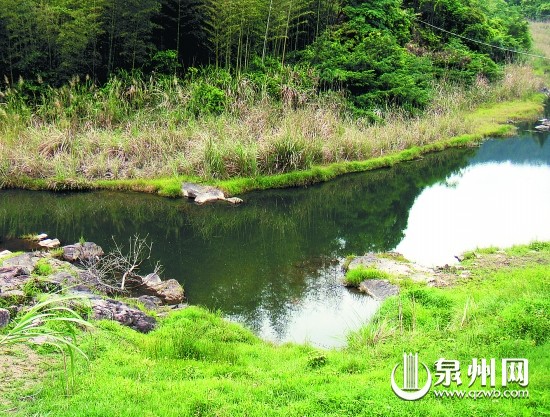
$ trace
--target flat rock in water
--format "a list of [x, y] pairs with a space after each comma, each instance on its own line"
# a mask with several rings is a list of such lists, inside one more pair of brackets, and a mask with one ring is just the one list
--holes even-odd
[[236, 204], [235, 205], [243, 203], [243, 200], [237, 197], [229, 197], [231, 198], [227, 198], [224, 200], [232, 204]]
[[202, 193], [196, 196], [194, 201], [198, 204], [203, 204], [208, 202], [212, 202], [220, 200], [225, 200], [225, 197], [223, 193], [219, 190], [214, 190], [204, 193]]
[[43, 247], [50, 248], [56, 248], [60, 246], [60, 241], [57, 239], [44, 239], [46, 240], [42, 240], [37, 244]]
[[219, 200], [225, 200], [225, 195], [221, 190], [214, 187], [191, 183], [183, 183], [182, 188], [182, 192], [183, 196], [192, 199], [194, 199], [197, 204], [203, 204], [207, 202], [211, 202]]
[[183, 183], [182, 190], [183, 196], [189, 198], [193, 199], [202, 194], [211, 193], [217, 193], [219, 196], [220, 192], [223, 198], [224, 196], [222, 191], [212, 186], [203, 185], [191, 183]]
[[369, 279], [362, 282], [359, 286], [359, 291], [366, 293], [371, 296], [380, 300], [384, 300], [384, 299], [399, 293], [399, 289], [397, 286], [390, 283], [386, 280]]
[[183, 183], [182, 186], [182, 193], [184, 197], [190, 198], [194, 198], [199, 194], [207, 192], [209, 187], [200, 185], [199, 184], [189, 183]]

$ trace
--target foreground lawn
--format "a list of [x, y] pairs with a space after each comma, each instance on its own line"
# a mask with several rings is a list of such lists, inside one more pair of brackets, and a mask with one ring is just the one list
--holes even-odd
[[[503, 251], [488, 250], [470, 254], [464, 264], [472, 276], [458, 280], [455, 286], [447, 288], [431, 288], [403, 281], [401, 295], [388, 299], [373, 323], [350, 335], [348, 348], [344, 350], [321, 351], [307, 346], [289, 345], [275, 346], [260, 340], [241, 326], [224, 321], [220, 316], [194, 307], [172, 314], [163, 320], [159, 329], [147, 335], [142, 335], [110, 322], [99, 322], [95, 332], [82, 336], [81, 345], [90, 357], [90, 361], [79, 360], [72, 387], [67, 397], [61, 363], [45, 377], [43, 390], [30, 389], [33, 395], [18, 402], [11, 414], [26, 416], [347, 416], [524, 416], [548, 415], [550, 399], [550, 243], [536, 243]], [[468, 389], [467, 366], [473, 358], [497, 358], [497, 389], [500, 389], [500, 358], [525, 358], [529, 360], [529, 398], [513, 399], [437, 399], [432, 392], [419, 401], [402, 401], [390, 389], [390, 374], [394, 366], [402, 362], [403, 351], [419, 352], [420, 360], [431, 367], [440, 358], [461, 360], [463, 389]], [[10, 392], [11, 398], [16, 401], [29, 392]], [[516, 384], [511, 384], [508, 389], [522, 389]]]

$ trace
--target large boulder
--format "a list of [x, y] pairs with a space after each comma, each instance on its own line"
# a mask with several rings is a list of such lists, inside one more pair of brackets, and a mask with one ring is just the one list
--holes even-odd
[[200, 204], [217, 201], [220, 200], [225, 200], [225, 197], [222, 191], [217, 190], [215, 191], [211, 191], [197, 195], [195, 199], [195, 203]]
[[226, 199], [223, 191], [211, 186], [206, 186], [198, 184], [190, 183], [183, 183], [182, 188], [182, 192], [183, 196], [192, 199], [198, 204], [202, 204], [219, 200], [224, 200]]
[[89, 260], [98, 257], [103, 256], [104, 252], [102, 248], [96, 244], [92, 242], [86, 242], [82, 244], [78, 243], [72, 245], [68, 245], [63, 247], [63, 259], [70, 262], [83, 261]]
[[172, 305], [181, 303], [184, 299], [184, 289], [179, 283], [179, 282], [173, 279], [169, 279], [163, 282], [157, 274], [150, 274], [143, 278], [142, 279], [142, 285], [140, 289], [143, 293], [159, 298], [164, 304]]
[[182, 184], [182, 192], [183, 196], [189, 198], [194, 199], [198, 196], [202, 194], [211, 193], [215, 193], [223, 198], [225, 197], [222, 191], [214, 187], [191, 183], [186, 182]]
[[174, 279], [169, 279], [154, 288], [157, 297], [161, 299], [165, 303], [171, 305], [177, 304], [181, 303], [184, 299], [184, 290], [182, 286]]

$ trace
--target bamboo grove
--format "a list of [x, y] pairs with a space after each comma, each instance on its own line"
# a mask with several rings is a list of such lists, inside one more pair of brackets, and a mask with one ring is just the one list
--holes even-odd
[[40, 73], [43, 78], [58, 80], [66, 79], [76, 74], [87, 74], [94, 78], [104, 78], [117, 69], [131, 70], [144, 67], [169, 66], [208, 64], [238, 70], [249, 65], [252, 57], [278, 57], [283, 63], [289, 54], [308, 45], [335, 20], [340, 6], [338, 0], [72, 0], [0, 0], [0, 72], [13, 80], [20, 76], [33, 76]]
[[[44, 86], [61, 87], [77, 76], [102, 85], [121, 72], [143, 76], [166, 75], [191, 78], [205, 69], [220, 71], [216, 79], [249, 73], [251, 82], [260, 77], [274, 78], [276, 73], [296, 74], [302, 80], [309, 79], [315, 90], [343, 90], [352, 107], [360, 114], [367, 109], [387, 103], [411, 110], [424, 107], [429, 102], [431, 79], [443, 78], [470, 82], [480, 75], [491, 82], [502, 74], [497, 64], [516, 60], [521, 56], [503, 51], [509, 49], [528, 51], [531, 43], [528, 27], [521, 4], [510, 4], [503, 0], [181, 0], [0, 0], [0, 75], [3, 79], [1, 90], [25, 78], [26, 92], [32, 101], [44, 91]], [[296, 72], [285, 70], [288, 66], [301, 68]]]

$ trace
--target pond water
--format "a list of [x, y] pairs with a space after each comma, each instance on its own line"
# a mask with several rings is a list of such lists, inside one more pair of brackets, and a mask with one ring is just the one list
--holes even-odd
[[153, 259], [162, 262], [165, 278], [172, 277], [183, 283], [190, 303], [222, 311], [228, 317], [244, 324], [266, 339], [274, 341], [308, 341], [317, 346], [339, 346], [345, 344], [347, 332], [367, 322], [379, 307], [376, 301], [342, 287], [339, 261], [346, 255], [377, 251], [398, 250], [411, 260], [427, 264], [453, 263], [455, 255], [478, 246], [506, 246], [538, 240], [550, 240], [550, 145], [548, 133], [524, 132], [514, 138], [486, 140], [479, 148], [452, 150], [426, 156], [421, 160], [378, 171], [344, 176], [328, 183], [308, 187], [250, 193], [243, 196], [246, 203], [237, 207], [224, 204], [199, 206], [184, 200], [173, 200], [142, 194], [105, 192], [67, 193], [30, 192], [17, 190], [0, 191], [0, 249], [21, 249], [21, 242], [15, 238], [25, 233], [45, 232], [66, 244], [77, 242], [81, 236], [109, 249], [113, 241], [124, 242], [137, 233], [153, 242]]

